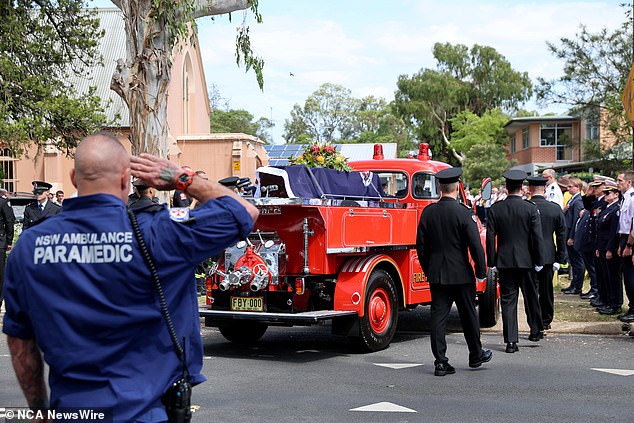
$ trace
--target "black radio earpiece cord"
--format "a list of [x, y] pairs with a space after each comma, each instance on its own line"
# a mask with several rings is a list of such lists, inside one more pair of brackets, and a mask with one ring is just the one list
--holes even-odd
[[179, 343], [174, 326], [169, 313], [163, 289], [159, 279], [157, 271], [152, 258], [143, 239], [141, 231], [137, 221], [136, 216], [132, 210], [128, 209], [127, 212], [131, 222], [134, 234], [146, 264], [150, 272], [153, 283], [159, 298], [161, 313], [166, 323], [170, 337], [174, 346], [177, 355], [183, 366], [183, 374], [189, 377], [188, 373], [184, 346], [185, 338], [183, 338], [183, 346]]

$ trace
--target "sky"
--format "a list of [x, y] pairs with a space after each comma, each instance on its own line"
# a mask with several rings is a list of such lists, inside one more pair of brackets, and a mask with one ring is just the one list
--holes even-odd
[[[562, 37], [574, 38], [582, 23], [595, 33], [603, 28], [616, 29], [626, 18], [620, 0], [533, 1], [457, 0], [431, 1], [420, 0], [260, 0], [259, 9], [263, 17], [263, 24], [255, 23], [252, 13], [234, 12], [230, 21], [227, 15], [198, 19], [200, 48], [209, 92], [213, 85], [229, 109], [245, 109], [257, 118], [266, 116], [276, 124], [271, 133], [274, 143], [283, 143], [284, 121], [290, 119], [290, 112], [294, 104], [303, 105], [306, 99], [324, 83], [338, 84], [350, 89], [354, 97], [360, 98], [371, 95], [393, 101], [398, 75], [411, 75], [425, 68], [436, 68], [431, 49], [436, 42], [468, 45], [480, 44], [493, 47], [508, 60], [516, 71], [527, 72], [534, 82], [538, 76], [551, 80], [562, 75], [563, 62], [555, 58], [547, 49], [547, 41], [557, 44]], [[245, 19], [249, 27], [253, 51], [264, 60], [264, 91], [259, 88], [254, 74], [235, 64], [235, 30]], [[560, 106], [540, 108], [533, 101], [524, 108], [544, 112], [564, 113], [565, 109]]]

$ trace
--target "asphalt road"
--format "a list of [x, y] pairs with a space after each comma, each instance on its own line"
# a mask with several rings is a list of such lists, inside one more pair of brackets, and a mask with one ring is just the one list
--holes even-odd
[[[404, 317], [394, 340], [389, 349], [371, 354], [359, 354], [352, 349], [345, 338], [330, 335], [330, 327], [290, 328], [271, 328], [256, 346], [244, 347], [229, 343], [213, 328], [204, 328], [205, 361], [204, 372], [209, 381], [194, 388], [193, 403], [198, 407], [193, 422], [458, 422], [562, 422], [631, 421], [634, 417], [632, 394], [634, 387], [634, 338], [626, 336], [551, 334], [538, 343], [528, 342], [525, 332], [520, 338], [520, 352], [506, 355], [501, 333], [487, 331], [482, 337], [484, 346], [494, 351], [493, 360], [478, 369], [469, 369], [467, 350], [461, 332], [450, 333], [448, 337], [448, 357], [457, 370], [457, 374], [440, 377], [433, 376], [433, 362], [423, 309], [422, 314], [409, 314]], [[17, 406], [25, 404], [12, 372], [5, 339], [0, 338], [0, 406]]]

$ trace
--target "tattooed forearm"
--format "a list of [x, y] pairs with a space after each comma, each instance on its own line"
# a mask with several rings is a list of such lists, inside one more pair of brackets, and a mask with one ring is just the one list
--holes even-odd
[[175, 180], [177, 172], [176, 169], [169, 168], [165, 168], [161, 170], [160, 175], [160, 179], [167, 182], [172, 182]]
[[46, 408], [48, 405], [48, 398], [46, 385], [44, 380], [43, 361], [40, 352], [34, 339], [22, 339], [8, 336], [7, 340], [12, 359], [12, 363], [19, 383], [21, 387], [26, 400], [30, 407]]

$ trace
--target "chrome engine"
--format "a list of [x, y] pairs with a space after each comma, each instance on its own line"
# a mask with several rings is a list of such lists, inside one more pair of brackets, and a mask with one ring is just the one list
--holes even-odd
[[219, 260], [210, 271], [211, 275], [217, 274], [223, 279], [218, 283], [219, 290], [226, 291], [230, 289], [240, 289], [247, 286], [251, 291], [256, 292], [264, 289], [269, 285], [278, 285], [280, 281], [280, 272], [284, 268], [286, 260], [286, 245], [278, 239], [272, 239], [264, 240], [261, 233], [258, 231], [254, 234], [258, 239], [241, 241], [225, 250], [224, 260]]

